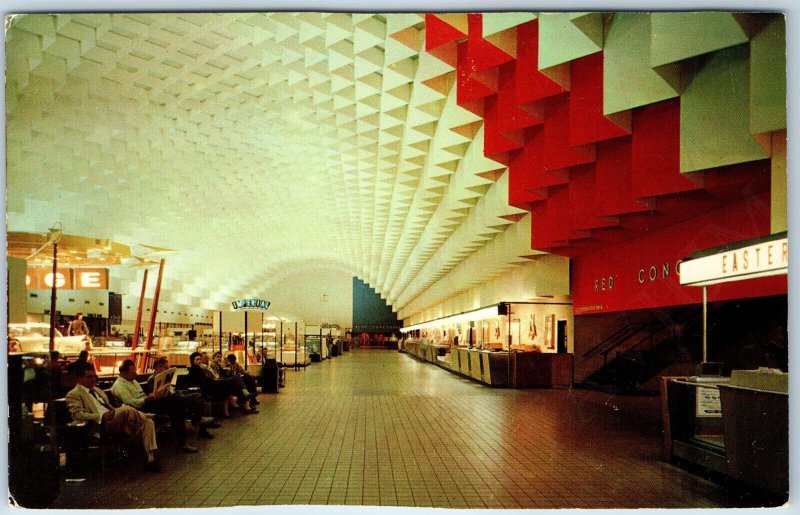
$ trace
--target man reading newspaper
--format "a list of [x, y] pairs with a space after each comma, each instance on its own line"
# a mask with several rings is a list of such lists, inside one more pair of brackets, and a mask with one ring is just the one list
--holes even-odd
[[[136, 368], [133, 360], [127, 359], [119, 366], [119, 376], [112, 386], [111, 391], [116, 396], [124, 403], [145, 412], [163, 414], [169, 416], [174, 434], [178, 451], [190, 453], [197, 452], [199, 448], [189, 445], [186, 441], [186, 426], [185, 421], [188, 415], [199, 425], [202, 421], [202, 410], [198, 413], [188, 413], [188, 406], [177, 396], [170, 391], [171, 382], [166, 382], [168, 374], [164, 374], [158, 386], [150, 394], [146, 394], [136, 379]], [[207, 438], [211, 436], [205, 427], [201, 427], [199, 436]]]

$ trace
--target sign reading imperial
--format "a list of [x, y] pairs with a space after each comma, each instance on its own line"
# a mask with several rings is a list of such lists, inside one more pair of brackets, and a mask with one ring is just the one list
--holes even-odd
[[270, 302], [266, 300], [254, 298], [249, 299], [242, 299], [232, 302], [233, 310], [244, 310], [248, 309], [265, 310], [265, 311], [270, 307]]

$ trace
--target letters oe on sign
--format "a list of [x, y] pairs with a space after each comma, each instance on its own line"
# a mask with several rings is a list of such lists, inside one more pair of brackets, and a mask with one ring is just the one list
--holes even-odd
[[26, 278], [26, 284], [28, 289], [52, 289], [54, 282], [57, 289], [72, 290], [103, 290], [108, 289], [108, 270], [103, 268], [57, 269], [55, 276], [50, 269], [34, 269], [27, 269]]

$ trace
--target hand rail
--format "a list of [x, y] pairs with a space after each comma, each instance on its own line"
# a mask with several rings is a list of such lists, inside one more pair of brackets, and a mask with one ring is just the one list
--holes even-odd
[[[585, 358], [595, 354], [602, 354], [604, 359], [604, 363], [606, 363], [608, 354], [633, 337], [647, 329], [651, 329], [649, 333], [628, 349], [634, 349], [641, 345], [647, 338], [651, 340], [651, 347], [653, 346], [652, 339], [659, 332], [669, 327], [660, 320], [654, 320], [649, 322], [638, 322], [630, 323], [616, 331], [599, 343], [595, 345], [585, 352], [582, 356]], [[681, 324], [689, 322], [694, 310], [691, 306], [684, 310], [677, 312], [672, 319], [674, 323]], [[608, 342], [613, 342], [609, 346]], [[601, 351], [604, 346], [608, 346]]]
[[[588, 350], [583, 355], [584, 358], [594, 354], [601, 354], [601, 352], [597, 350], [609, 342], [618, 338], [623, 338], [622, 342], [640, 330], [646, 324], [642, 323], [631, 323], [622, 327]], [[638, 326], [640, 327], [636, 331], [623, 337], [624, 333], [628, 333]], [[616, 348], [619, 344], [611, 345], [611, 348]]]

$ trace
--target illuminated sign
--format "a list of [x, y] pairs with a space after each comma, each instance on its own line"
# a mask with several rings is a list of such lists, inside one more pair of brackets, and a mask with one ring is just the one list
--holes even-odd
[[64, 290], [104, 290], [108, 289], [108, 269], [100, 268], [79, 268], [75, 269], [65, 268], [63, 269], [59, 268], [54, 275], [51, 269], [32, 268], [27, 270], [26, 275], [26, 285], [28, 289], [51, 289], [55, 283], [56, 288]]
[[[766, 245], [772, 244], [772, 266], [784, 258], [782, 245], [778, 240], [787, 236], [784, 232], [766, 237], [770, 230], [769, 214], [737, 202], [641, 236], [610, 244], [600, 249], [582, 254], [572, 259], [570, 283], [572, 288], [573, 312], [577, 315], [702, 303], [702, 288], [687, 288], [687, 263], [725, 252], [728, 257], [718, 257], [717, 266], [720, 274], [741, 273], [746, 265], [748, 273], [753, 273], [769, 262], [769, 250]], [[726, 282], [708, 287], [708, 298], [718, 301], [786, 294], [788, 281], [785, 268], [774, 275], [750, 281]], [[761, 244], [761, 251], [747, 250], [745, 266], [745, 247]], [[762, 200], [768, 205], [769, 200], [767, 191]], [[759, 200], [754, 206], [764, 205]]]
[[680, 266], [680, 284], [685, 285], [695, 285], [700, 286], [732, 281], [783, 274], [788, 273], [788, 237], [776, 240], [757, 243], [739, 248], [721, 252], [711, 255], [685, 261]]
[[249, 299], [243, 299], [232, 302], [233, 310], [262, 310], [266, 311], [270, 307], [270, 302], [266, 300], [260, 299], [253, 298]]

